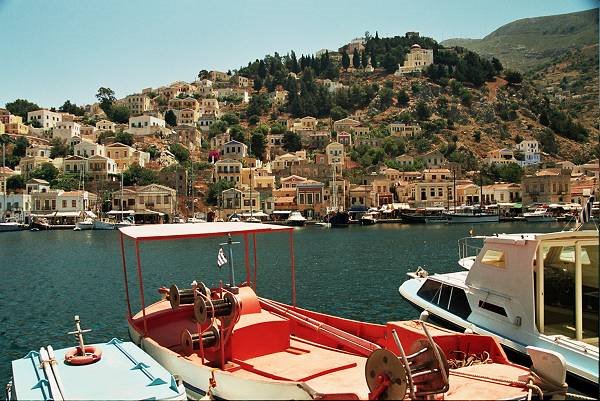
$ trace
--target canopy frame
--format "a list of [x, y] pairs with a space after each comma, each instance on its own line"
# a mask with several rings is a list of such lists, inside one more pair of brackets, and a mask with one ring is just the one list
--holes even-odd
[[[133, 315], [131, 305], [131, 295], [128, 280], [125, 243], [125, 237], [134, 242], [136, 267], [141, 307], [144, 335], [148, 335], [144, 290], [142, 260], [140, 249], [140, 243], [145, 242], [190, 239], [229, 236], [242, 236], [244, 243], [244, 263], [246, 272], [244, 284], [248, 285], [256, 291], [257, 287], [257, 273], [258, 269], [257, 256], [256, 234], [265, 233], [289, 232], [289, 243], [291, 278], [291, 305], [296, 308], [295, 256], [294, 258], [293, 227], [248, 223], [203, 223], [180, 225], [182, 224], [163, 224], [153, 228], [136, 226], [119, 228], [125, 294], [128, 320], [133, 326]], [[252, 238], [253, 254], [253, 267], [250, 263], [249, 248], [250, 237]], [[237, 283], [230, 283], [233, 287]]]

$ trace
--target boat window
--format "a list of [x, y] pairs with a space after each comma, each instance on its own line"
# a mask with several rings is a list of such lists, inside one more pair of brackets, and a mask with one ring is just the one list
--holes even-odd
[[442, 284], [440, 282], [429, 279], [428, 278], [418, 291], [417, 294], [420, 297], [428, 301], [432, 301], [435, 295], [437, 295], [440, 288]]
[[471, 313], [471, 309], [469, 304], [465, 293], [463, 289], [457, 288], [453, 288], [453, 290], [449, 310], [452, 313], [466, 320]]
[[480, 300], [478, 304], [479, 307], [481, 308], [500, 315], [503, 316], [507, 316], [505, 309], [503, 307], [487, 302]]
[[[582, 340], [597, 347], [599, 336], [599, 270], [599, 249], [597, 245], [581, 246], [582, 270], [582, 316], [583, 320], [582, 325], [583, 331], [582, 336]], [[588, 262], [586, 264], [586, 257]]]
[[441, 293], [440, 291], [439, 297], [435, 297], [434, 301], [437, 301], [437, 304], [442, 308], [447, 310], [448, 308], [452, 287], [443, 284], [441, 288]]
[[491, 266], [501, 268], [505, 268], [505, 263], [504, 252], [499, 250], [487, 249], [481, 261], [481, 263]]

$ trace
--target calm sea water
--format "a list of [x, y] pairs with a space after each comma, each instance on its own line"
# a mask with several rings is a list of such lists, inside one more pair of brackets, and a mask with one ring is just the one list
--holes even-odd
[[[73, 329], [72, 316], [79, 313], [84, 328], [94, 329], [87, 337], [87, 342], [102, 342], [114, 337], [127, 338], [126, 308], [118, 233], [111, 231], [25, 231], [0, 234], [0, 278], [4, 289], [0, 292], [0, 384], [6, 383], [11, 375], [10, 361], [24, 356], [29, 350], [50, 344], [57, 348], [74, 345], [73, 339], [65, 333]], [[457, 240], [468, 235], [469, 225], [377, 225], [368, 227], [353, 226], [347, 229], [330, 229], [315, 227], [294, 229], [297, 291], [297, 301], [299, 306], [349, 318], [379, 323], [415, 318], [419, 315], [398, 293], [398, 287], [406, 278], [406, 273], [422, 266], [431, 272], [457, 271]], [[156, 289], [162, 285], [169, 286], [174, 283], [187, 288], [193, 279], [211, 284], [227, 279], [227, 269], [219, 270], [216, 266], [217, 251], [224, 238], [172, 241], [142, 244], [141, 249], [146, 302], [151, 302], [159, 297]], [[286, 302], [290, 302], [290, 272], [288, 234], [257, 234], [257, 252], [259, 264], [258, 291], [260, 295]], [[475, 234], [559, 231], [563, 224], [500, 223], [474, 226]], [[135, 254], [129, 245], [127, 256], [130, 290], [135, 295], [139, 295], [134, 268]], [[243, 244], [234, 246], [234, 261], [238, 281], [245, 277], [243, 259], [244, 249]], [[139, 311], [139, 302], [131, 306]]]

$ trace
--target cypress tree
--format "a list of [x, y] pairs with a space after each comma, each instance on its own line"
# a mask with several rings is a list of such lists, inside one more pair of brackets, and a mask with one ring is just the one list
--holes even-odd
[[354, 49], [354, 50], [352, 62], [354, 68], [357, 69], [360, 67], [361, 59], [360, 60], [360, 55], [357, 48]]
[[350, 65], [350, 59], [346, 51], [344, 51], [342, 55], [342, 67], [347, 71]]

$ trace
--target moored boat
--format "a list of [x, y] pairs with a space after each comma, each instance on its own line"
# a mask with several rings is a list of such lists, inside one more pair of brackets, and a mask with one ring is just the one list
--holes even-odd
[[83, 230], [90, 230], [94, 229], [94, 219], [87, 217], [82, 221], [76, 222], [74, 230], [78, 231]]
[[290, 213], [290, 214], [286, 221], [286, 225], [290, 226], [299, 227], [303, 227], [306, 223], [306, 217], [302, 216], [300, 212], [294, 211]]
[[423, 269], [409, 273], [409, 279], [399, 287], [400, 294], [417, 307], [428, 311], [430, 315], [455, 327], [472, 330], [477, 333], [495, 335], [506, 348], [525, 354], [527, 344], [558, 352], [564, 355], [569, 373], [588, 382], [598, 389], [598, 231], [589, 230], [536, 234], [505, 234], [483, 237], [483, 246], [474, 257], [463, 253], [468, 248], [467, 239], [462, 240], [459, 249], [463, 249], [459, 263], [467, 270], [454, 273], [428, 275]]
[[463, 207], [454, 211], [444, 212], [443, 214], [446, 218], [448, 222], [452, 224], [461, 223], [468, 223], [472, 224], [477, 223], [482, 223], [499, 222], [499, 216], [496, 212], [492, 212], [476, 207], [468, 207]]
[[373, 225], [377, 223], [377, 221], [375, 213], [369, 212], [367, 212], [362, 215], [359, 220], [360, 224], [364, 226]]
[[31, 351], [22, 358], [12, 361], [12, 379], [7, 386], [6, 400], [66, 400], [83, 399], [96, 400], [152, 399], [186, 400], [184, 385], [177, 382], [172, 375], [132, 342], [124, 342], [115, 338], [106, 343], [84, 344], [83, 333], [91, 330], [81, 330], [78, 316], [75, 316], [76, 330], [68, 334], [74, 334], [78, 340], [77, 347], [54, 350], [52, 346], [42, 347], [37, 351]]
[[[208, 287], [201, 282], [193, 281], [190, 288], [181, 289], [174, 285], [160, 288], [162, 299], [148, 305], [143, 298], [144, 286], [140, 279], [141, 311], [133, 312], [130, 300], [138, 290], [125, 287], [130, 337], [172, 373], [181, 377], [190, 397], [200, 397], [208, 393], [215, 398], [230, 399], [414, 399], [429, 396], [464, 399], [525, 398], [530, 384], [542, 387], [543, 394], [566, 392], [560, 355], [531, 348], [535, 376], [529, 369], [509, 362], [494, 337], [454, 332], [418, 321], [392, 322], [377, 324], [355, 321], [299, 308], [296, 304], [296, 290], [293, 233], [290, 227], [241, 223], [207, 223], [200, 225], [162, 225], [158, 227], [131, 227], [121, 229], [121, 250], [126, 253], [125, 244], [134, 244], [137, 251], [145, 241], [206, 238], [228, 236], [218, 253], [217, 265], [229, 267], [229, 284]], [[259, 297], [256, 292], [257, 264], [251, 269], [249, 250], [256, 234], [281, 233], [290, 238], [291, 305]], [[237, 286], [232, 258], [233, 236], [243, 238], [246, 263], [245, 281]], [[142, 278], [141, 258], [137, 258], [137, 267], [123, 265], [125, 279], [136, 270]], [[549, 368], [549, 361], [556, 363]]]
[[549, 211], [545, 208], [537, 208], [532, 212], [527, 212], [523, 213], [524, 219], [528, 222], [554, 222], [558, 219]]
[[113, 230], [117, 228], [117, 225], [115, 221], [100, 219], [95, 219], [93, 225], [93, 229], [96, 230]]
[[331, 224], [329, 225], [334, 228], [344, 228], [349, 226], [350, 222], [350, 216], [348, 212], [344, 211], [337, 211], [329, 215], [327, 222]]
[[26, 225], [23, 224], [19, 222], [15, 219], [8, 219], [0, 223], [0, 232], [5, 232], [18, 231], [22, 230], [26, 228]]

